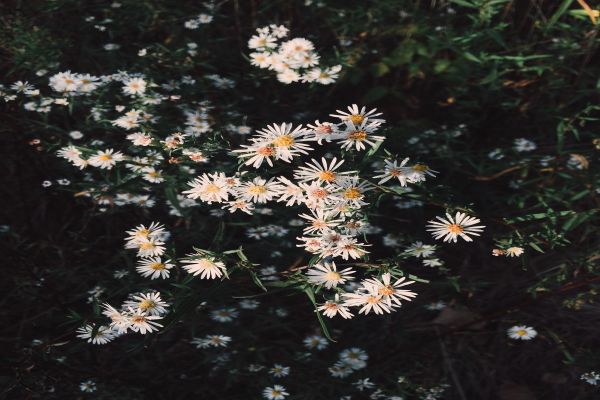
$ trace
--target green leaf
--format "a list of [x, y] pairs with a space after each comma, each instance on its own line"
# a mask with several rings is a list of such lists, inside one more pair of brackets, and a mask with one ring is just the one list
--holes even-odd
[[307, 295], [315, 308], [315, 311], [317, 315], [318, 320], [321, 326], [323, 332], [327, 339], [328, 339], [333, 342], [335, 342], [331, 336], [324, 320], [320, 312], [319, 312], [313, 290], [309, 287], [305, 287], [304, 291]]
[[562, 4], [561, 4], [557, 10], [548, 21], [547, 26], [546, 24], [546, 29], [550, 29], [561, 17], [568, 9], [572, 3], [574, 1], [572, 0], [563, 0]]
[[458, 5], [470, 8], [476, 9], [478, 8], [476, 5], [469, 2], [465, 0], [450, 0], [450, 2]]
[[266, 292], [268, 291], [261, 281], [255, 271], [250, 271], [250, 274], [252, 279], [254, 283], [264, 291]]
[[545, 253], [544, 252], [536, 243], [532, 242], [530, 242], [529, 245], [531, 247], [535, 250], [541, 253]]

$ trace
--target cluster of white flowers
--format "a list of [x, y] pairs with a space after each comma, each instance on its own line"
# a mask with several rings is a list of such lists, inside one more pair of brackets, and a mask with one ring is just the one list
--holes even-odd
[[258, 28], [256, 34], [249, 39], [248, 47], [255, 52], [250, 54], [251, 64], [261, 68], [275, 71], [280, 82], [287, 84], [294, 82], [314, 82], [325, 85], [331, 84], [337, 79], [342, 68], [340, 64], [330, 67], [319, 67], [320, 57], [315, 51], [315, 46], [311, 41], [304, 38], [294, 38], [279, 42], [279, 40], [287, 37], [289, 31], [285, 26], [272, 25]]
[[149, 333], [154, 331], [163, 326], [155, 320], [160, 320], [167, 312], [168, 304], [162, 300], [159, 292], [149, 292], [145, 293], [139, 293], [130, 295], [129, 299], [122, 304], [120, 311], [114, 308], [108, 303], [103, 304], [103, 314], [111, 320], [110, 324], [98, 326], [87, 324], [77, 329], [78, 337], [85, 340], [89, 343], [100, 345], [105, 344], [122, 335], [129, 331], [129, 330], [143, 334]]

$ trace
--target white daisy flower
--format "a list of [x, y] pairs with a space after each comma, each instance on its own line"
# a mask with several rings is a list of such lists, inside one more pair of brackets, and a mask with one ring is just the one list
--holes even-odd
[[169, 270], [173, 268], [174, 264], [171, 263], [171, 260], [167, 260], [163, 261], [160, 257], [153, 257], [151, 258], [139, 260], [138, 264], [136, 267], [137, 272], [141, 274], [144, 277], [149, 277], [153, 280], [154, 279], [160, 278], [164, 279], [168, 278], [170, 274]]
[[511, 247], [507, 249], [506, 248], [505, 254], [506, 252], [506, 256], [513, 257], [519, 257], [524, 253], [524, 249], [522, 247], [518, 247], [514, 246], [516, 247]]
[[86, 325], [77, 329], [78, 337], [85, 340], [89, 343], [98, 345], [102, 345], [107, 343], [111, 341], [116, 337], [115, 334], [109, 326], [99, 326], [97, 330], [94, 334], [94, 326], [90, 325]]
[[132, 78], [125, 81], [122, 89], [125, 94], [130, 95], [140, 95], [144, 94], [147, 85], [146, 81], [141, 78]]
[[367, 314], [372, 311], [376, 314], [392, 313], [394, 306], [393, 304], [389, 304], [384, 300], [384, 296], [380, 294], [377, 287], [373, 285], [369, 285], [362, 288], [367, 291], [360, 291], [353, 293], [343, 293], [344, 301], [344, 305], [350, 307], [361, 307], [358, 314]]
[[317, 311], [322, 311], [325, 316], [332, 318], [339, 314], [342, 318], [347, 319], [351, 319], [354, 315], [351, 313], [346, 305], [340, 302], [339, 295], [336, 295], [334, 300], [328, 300], [323, 304], [317, 307]]
[[124, 156], [121, 152], [116, 152], [112, 149], [108, 149], [103, 151], [98, 151], [95, 155], [91, 157], [87, 160], [90, 165], [104, 169], [111, 169], [115, 166], [117, 162], [124, 160]]
[[188, 264], [183, 266], [184, 269], [195, 276], [200, 275], [200, 279], [214, 279], [222, 277], [223, 273], [226, 269], [225, 264], [212, 258], [206, 257], [198, 258], [198, 255], [189, 255], [190, 258], [182, 260], [183, 263]]
[[283, 366], [279, 364], [274, 364], [274, 365], [270, 370], [269, 368], [269, 373], [273, 376], [277, 378], [284, 377], [289, 375], [290, 367]]
[[310, 350], [314, 349], [318, 350], [322, 350], [328, 347], [329, 343], [325, 337], [318, 335], [310, 335], [304, 339], [304, 346]]
[[[401, 289], [404, 287], [415, 283], [414, 281], [406, 280], [405, 276], [395, 281], [395, 283], [391, 283], [391, 273], [386, 273], [382, 275], [380, 282], [377, 278], [371, 278], [364, 281], [363, 285], [371, 286], [376, 290], [378, 294], [383, 296], [382, 300], [392, 307], [392, 302], [399, 306], [401, 305], [401, 300], [411, 301], [417, 294], [411, 290]], [[366, 291], [370, 291], [370, 287], [368, 287]]]
[[274, 197], [278, 195], [283, 188], [276, 180], [276, 178], [272, 178], [268, 181], [260, 177], [256, 177], [250, 182], [245, 182], [235, 189], [237, 196], [243, 200], [255, 203], [265, 203], [272, 200]]
[[222, 309], [218, 309], [211, 312], [210, 315], [212, 319], [218, 322], [230, 322], [232, 321], [239, 316], [239, 312], [234, 308], [220, 308]]
[[384, 123], [386, 120], [373, 118], [381, 115], [381, 113], [376, 113], [376, 109], [373, 109], [367, 112], [364, 106], [359, 109], [358, 105], [354, 104], [347, 107], [348, 112], [336, 110], [338, 114], [330, 114], [330, 116], [337, 118], [344, 122], [351, 122], [354, 126], [359, 126], [368, 119], [372, 122]]
[[382, 174], [373, 177], [376, 179], [381, 178], [378, 184], [380, 185], [392, 179], [397, 179], [403, 187], [407, 186], [407, 182], [411, 175], [406, 173], [406, 170], [402, 167], [408, 162], [409, 158], [404, 158], [399, 166], [396, 160], [392, 161], [388, 160], [384, 160], [385, 164], [384, 169], [376, 172], [381, 172]]
[[537, 331], [531, 327], [518, 325], [510, 328], [507, 331], [508, 336], [512, 339], [517, 340], [531, 340], [537, 336]]
[[319, 264], [315, 264], [312, 268], [307, 271], [308, 281], [313, 284], [318, 285], [323, 285], [328, 289], [336, 288], [339, 284], [343, 284], [348, 280], [355, 279], [351, 276], [356, 272], [350, 268], [348, 268], [338, 271], [334, 262], [328, 263], [327, 261]]
[[357, 173], [356, 171], [336, 172], [337, 169], [344, 163], [343, 159], [338, 162], [337, 158], [334, 157], [329, 164], [325, 158], [321, 158], [321, 163], [314, 159], [311, 160], [311, 163], [307, 163], [303, 166], [299, 167], [297, 171], [294, 174], [294, 178], [302, 182], [311, 181], [315, 180], [318, 182], [332, 183], [336, 181], [339, 176]]
[[136, 295], [132, 295], [130, 300], [126, 301], [123, 305], [123, 308], [130, 309], [136, 309], [145, 313], [145, 315], [152, 316], [161, 316], [167, 313], [168, 304], [161, 299], [160, 292], [151, 292], [147, 293], [141, 293]]
[[192, 188], [183, 192], [188, 198], [195, 199], [199, 199], [210, 204], [214, 202], [220, 203], [228, 200], [231, 189], [224, 174], [222, 173], [206, 174], [206, 173], [187, 183]]
[[427, 230], [430, 231], [435, 239], [443, 239], [444, 242], [448, 242], [452, 241], [456, 243], [459, 236], [469, 243], [473, 240], [468, 235], [478, 236], [485, 226], [476, 225], [481, 221], [475, 217], [467, 216], [465, 213], [457, 212], [454, 218], [447, 213], [446, 214], [446, 219], [439, 217], [435, 217], [440, 221], [430, 220], [427, 226]]
[[341, 132], [341, 136], [339, 139], [342, 149], [349, 150], [354, 147], [358, 152], [366, 149], [365, 143], [373, 147], [377, 146], [378, 143], [385, 140], [385, 136], [373, 135], [378, 129], [382, 122], [371, 121], [365, 118], [362, 123], [358, 125], [353, 124], [352, 122], [346, 122], [346, 128]]
[[290, 395], [289, 394], [283, 386], [279, 385], [274, 385], [271, 387], [266, 387], [263, 391], [263, 397], [267, 399], [268, 400], [284, 400], [286, 396]]

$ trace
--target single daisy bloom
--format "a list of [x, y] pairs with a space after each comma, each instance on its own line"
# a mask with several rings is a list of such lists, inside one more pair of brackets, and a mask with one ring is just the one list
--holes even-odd
[[221, 347], [227, 347], [228, 343], [231, 341], [231, 337], [222, 335], [208, 335], [204, 338], [195, 338], [190, 342], [198, 348]]
[[344, 237], [336, 243], [332, 256], [335, 257], [342, 257], [342, 259], [347, 260], [350, 258], [357, 259], [363, 256], [369, 252], [362, 247], [367, 245], [360, 243], [355, 239], [350, 237]]
[[304, 346], [310, 350], [314, 349], [318, 350], [322, 350], [328, 347], [329, 343], [325, 337], [318, 335], [312, 335], [305, 338], [303, 344], [304, 342]]
[[128, 313], [129, 327], [132, 331], [140, 333], [144, 335], [158, 330], [158, 328], [164, 326], [154, 321], [157, 320], [162, 319], [162, 317], [155, 315], [148, 315], [148, 313], [139, 309], [135, 310], [130, 308]]
[[167, 260], [163, 261], [160, 257], [152, 257], [145, 259], [139, 260], [138, 264], [136, 267], [137, 272], [141, 274], [144, 277], [149, 277], [153, 280], [159, 278], [165, 279], [169, 277], [170, 273], [169, 270], [173, 268], [174, 264], [171, 263], [171, 260]]
[[228, 210], [231, 214], [237, 211], [241, 211], [249, 215], [252, 215], [255, 208], [253, 203], [243, 199], [235, 199], [237, 200], [227, 202], [222, 208]]
[[385, 136], [373, 135], [378, 129], [382, 122], [376, 122], [365, 119], [359, 126], [347, 121], [345, 130], [341, 134], [340, 142], [343, 149], [348, 150], [354, 147], [358, 151], [365, 150], [366, 148], [365, 143], [373, 147], [377, 146], [379, 142], [385, 140]]
[[251, 62], [251, 64], [260, 68], [268, 68], [271, 64], [271, 58], [269, 54], [270, 53], [262, 52], [254, 52], [250, 54]]
[[130, 300], [126, 301], [123, 305], [124, 308], [131, 309], [136, 309], [145, 313], [145, 315], [152, 316], [159, 316], [163, 315], [167, 313], [168, 304], [161, 299], [159, 292], [152, 292], [150, 293], [141, 293], [136, 295], [132, 295]]
[[420, 257], [424, 258], [434, 254], [436, 247], [435, 245], [430, 245], [424, 244], [420, 241], [416, 241], [416, 242], [410, 245], [404, 252], [405, 254], [413, 256], [418, 258]]
[[339, 178], [333, 187], [337, 189], [332, 198], [332, 203], [334, 200], [336, 205], [349, 205], [353, 207], [358, 208], [368, 204], [368, 203], [364, 201], [364, 193], [373, 189], [373, 185], [366, 181], [361, 182], [359, 176], [351, 176], [347, 177], [345, 176]]
[[142, 178], [147, 181], [151, 183], [159, 183], [164, 182], [164, 178], [161, 171], [157, 170], [153, 167], [145, 167], [143, 168], [142, 169]]
[[272, 387], [268, 387], [263, 390], [263, 397], [267, 399], [268, 400], [284, 400], [286, 396], [290, 395], [289, 394], [283, 386], [279, 385], [273, 385]]
[[295, 38], [284, 42], [281, 45], [281, 53], [288, 55], [288, 56], [293, 55], [306, 53], [314, 50], [314, 45], [311, 41], [304, 38]]
[[358, 105], [354, 104], [347, 107], [348, 112], [337, 110], [335, 111], [339, 114], [330, 114], [330, 116], [337, 118], [344, 122], [350, 122], [355, 125], [361, 125], [365, 120], [369, 119], [373, 122], [385, 123], [385, 120], [381, 119], [377, 119], [373, 118], [381, 115], [381, 113], [376, 113], [377, 109], [373, 109], [367, 112], [364, 106], [359, 109]]
[[510, 338], [516, 340], [531, 340], [537, 336], [537, 331], [531, 327], [525, 326], [513, 326], [507, 330], [507, 333]]
[[403, 187], [407, 186], [407, 182], [411, 175], [407, 173], [405, 169], [403, 168], [407, 162], [408, 162], [409, 158], [404, 158], [399, 166], [396, 160], [392, 161], [388, 160], [384, 160], [385, 165], [383, 170], [377, 171], [383, 173], [379, 175], [373, 177], [377, 179], [380, 178], [378, 184], [382, 184], [392, 179], [397, 179]]
[[274, 365], [269, 371], [269, 373], [273, 376], [277, 378], [284, 377], [288, 375], [289, 375], [290, 367], [286, 367], [279, 364], [274, 364]]
[[307, 124], [308, 133], [308, 137], [312, 136], [313, 139], [316, 140], [319, 145], [321, 145], [323, 140], [330, 142], [334, 139], [338, 138], [340, 132], [337, 124], [326, 122], [321, 123], [319, 120], [316, 120], [314, 124]]
[[153, 138], [149, 135], [142, 132], [137, 132], [127, 135], [127, 139], [131, 141], [135, 146], [149, 146], [152, 142]]
[[324, 208], [332, 199], [332, 188], [330, 185], [324, 186], [320, 183], [316, 181], [314, 181], [309, 184], [307, 183], [299, 183], [299, 187], [303, 188], [305, 195], [305, 203], [307, 207], [312, 208]]
[[125, 81], [122, 89], [125, 94], [130, 95], [140, 95], [144, 94], [147, 85], [146, 81], [140, 78], [132, 78]]
[[294, 174], [294, 178], [300, 182], [313, 181], [328, 183], [329, 184], [335, 182], [339, 176], [351, 174], [355, 174], [357, 172], [355, 171], [335, 172], [344, 162], [343, 159], [339, 161], [334, 157], [329, 164], [325, 158], [321, 158], [321, 163], [314, 159], [311, 160], [311, 163], [307, 163], [303, 166], [298, 168], [298, 169]]
[[519, 257], [524, 253], [524, 249], [521, 247], [511, 247], [507, 249], [506, 250], [506, 256], [513, 257]]
[[117, 162], [124, 160], [124, 156], [121, 152], [116, 152], [112, 149], [108, 149], [104, 151], [98, 151], [95, 155], [91, 156], [88, 160], [89, 165], [103, 169], [111, 169], [115, 166]]
[[269, 49], [277, 47], [276, 38], [268, 34], [263, 33], [258, 35], [254, 35], [249, 39], [248, 44], [249, 49], [255, 49], [259, 51], [263, 51]]
[[366, 363], [369, 357], [367, 353], [363, 350], [356, 347], [343, 350], [339, 355], [340, 361], [346, 363], [356, 370], [366, 367]]
[[102, 314], [107, 317], [111, 319], [110, 328], [119, 334], [126, 332], [129, 328], [130, 323], [128, 315], [124, 312], [121, 312], [117, 310], [108, 303], [104, 303], [102, 306], [103, 309]]
[[291, 123], [283, 123], [280, 125], [275, 124], [269, 125], [263, 129], [258, 131], [258, 141], [263, 142], [267, 142], [275, 149], [275, 158], [289, 163], [294, 157], [303, 154], [308, 154], [307, 150], [312, 150], [312, 147], [302, 142], [313, 141], [313, 139], [306, 136], [307, 130], [300, 125], [292, 130], [293, 126]]
[[265, 160], [269, 166], [273, 168], [273, 159], [275, 159], [276, 153], [274, 146], [267, 142], [258, 141], [249, 145], [241, 145], [242, 149], [233, 150], [234, 153], [237, 153], [237, 157], [243, 159], [247, 158], [243, 165], [251, 166], [258, 169]]
[[349, 310], [347, 306], [340, 302], [339, 295], [336, 295], [334, 300], [328, 300], [323, 304], [317, 307], [317, 311], [322, 311], [323, 315], [328, 316], [326, 317], [332, 318], [339, 314], [342, 318], [346, 319], [350, 319], [354, 316]]
[[426, 181], [427, 176], [435, 177], [438, 172], [429, 168], [430, 167], [422, 163], [418, 163], [414, 165], [409, 167], [402, 167], [403, 172], [408, 175], [408, 183], [415, 183], [422, 182]]
[[386, 273], [381, 276], [381, 281], [376, 278], [367, 279], [362, 284], [371, 286], [378, 291], [376, 292], [382, 296], [383, 296], [383, 301], [392, 307], [392, 302], [399, 306], [401, 305], [401, 300], [411, 301], [417, 294], [410, 290], [404, 289], [404, 287], [416, 283], [413, 281], [407, 280], [404, 276], [392, 284], [391, 279], [391, 273]]
[[256, 177], [250, 182], [244, 182], [235, 190], [238, 197], [244, 200], [255, 203], [265, 203], [271, 200], [280, 193], [282, 187], [276, 180], [276, 178], [272, 178], [268, 181], [260, 177]]
[[234, 308], [223, 308], [212, 311], [210, 315], [212, 319], [218, 322], [230, 322], [232, 321], [239, 316], [239, 312]]
[[382, 315], [383, 314], [393, 312], [394, 304], [389, 304], [384, 300], [384, 296], [380, 294], [377, 287], [373, 285], [368, 285], [363, 288], [367, 291], [360, 291], [353, 293], [344, 293], [343, 296], [345, 300], [343, 305], [351, 307], [361, 307], [358, 314], [367, 314], [372, 311], [376, 314]]
[[206, 174], [206, 173], [187, 183], [192, 188], [183, 192], [189, 198], [194, 199], [198, 199], [209, 204], [215, 202], [219, 203], [227, 201], [231, 192], [231, 188], [228, 183], [224, 174], [222, 173]]
[[342, 221], [341, 219], [334, 219], [334, 215], [330, 211], [326, 211], [322, 209], [311, 209], [311, 215], [305, 214], [299, 214], [298, 216], [308, 221], [310, 226], [305, 227], [303, 230], [305, 234], [318, 233], [322, 233], [333, 228], [337, 227]]
[[485, 226], [477, 225], [481, 221], [475, 217], [467, 216], [465, 213], [457, 212], [454, 218], [447, 213], [446, 214], [446, 219], [439, 216], [435, 218], [439, 221], [431, 220], [427, 226], [427, 230], [430, 231], [435, 239], [443, 239], [444, 242], [448, 242], [452, 241], [456, 243], [459, 236], [469, 243], [473, 240], [468, 235], [479, 236]]
[[78, 337], [85, 340], [89, 343], [98, 345], [102, 345], [107, 343], [111, 341], [116, 337], [115, 334], [109, 326], [100, 326], [94, 334], [94, 326], [90, 325], [86, 325], [77, 329]]
[[161, 256], [165, 251], [164, 242], [152, 238], [148, 238], [150, 239], [140, 240], [135, 243], [137, 247], [138, 251], [137, 256], [142, 258], [153, 257]]
[[323, 285], [328, 289], [336, 288], [338, 284], [343, 284], [348, 280], [353, 279], [352, 275], [356, 272], [350, 268], [348, 268], [338, 271], [334, 262], [329, 263], [325, 262], [319, 264], [315, 264], [312, 268], [308, 270], [307, 274], [309, 282], [316, 285]]
[[151, 239], [159, 239], [163, 238], [166, 233], [165, 230], [164, 225], [158, 222], [153, 222], [147, 227], [142, 224], [138, 225], [138, 226], [131, 230], [125, 231], [129, 236], [125, 239], [128, 241], [137, 241]]
[[223, 276], [223, 272], [227, 270], [224, 263], [208, 257], [197, 258], [197, 255], [189, 255], [190, 258], [182, 260], [183, 263], [188, 264], [183, 266], [184, 269], [195, 276], [200, 275], [200, 279], [214, 279], [219, 278]]

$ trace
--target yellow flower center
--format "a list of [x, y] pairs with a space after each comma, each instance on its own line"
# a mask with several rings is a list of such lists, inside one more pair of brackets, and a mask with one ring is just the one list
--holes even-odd
[[373, 296], [369, 296], [367, 299], [367, 303], [376, 304], [374, 303], [379, 303], [379, 299], [377, 297]]
[[146, 318], [143, 316], [134, 316], [131, 321], [135, 323], [142, 323], [146, 321]]
[[349, 117], [349, 118], [353, 124], [357, 125], [361, 124], [364, 120], [364, 116], [359, 114], [354, 114]]
[[211, 183], [206, 186], [205, 191], [206, 192], [214, 194], [214, 193], [218, 193], [220, 190], [219, 186], [218, 186], [215, 184]]
[[144, 250], [149, 250], [155, 248], [155, 244], [151, 242], [144, 242], [140, 244], [140, 248]]
[[139, 303], [139, 308], [143, 311], [153, 308], [157, 305], [156, 304], [153, 300], [147, 299], [145, 299]]
[[325, 279], [329, 281], [337, 281], [341, 279], [341, 275], [337, 272], [335, 271], [330, 271], [325, 275]]
[[401, 171], [399, 169], [393, 168], [389, 171], [389, 174], [393, 177], [397, 177], [401, 175]]
[[250, 187], [248, 191], [252, 194], [263, 194], [263, 193], [267, 192], [267, 190], [265, 186], [262, 186], [257, 185]]
[[417, 164], [412, 167], [413, 169], [414, 170], [420, 172], [424, 172], [430, 169], [429, 168], [427, 165], [423, 164]]
[[457, 224], [451, 224], [449, 225], [448, 225], [447, 229], [452, 233], [458, 234], [463, 233], [464, 230], [463, 227]]
[[521, 329], [521, 330], [516, 331], [516, 334], [519, 336], [525, 336], [527, 333], [527, 331]]
[[150, 269], [155, 270], [153, 271], [164, 270], [166, 267], [164, 263], [163, 263], [154, 263], [150, 265]]
[[319, 178], [320, 179], [327, 182], [331, 182], [335, 180], [336, 178], [336, 173], [335, 173], [332, 171], [327, 170], [325, 171], [321, 171], [318, 176]]
[[99, 156], [99, 159], [102, 161], [108, 161], [112, 160], [112, 157], [110, 155], [106, 154], [103, 154]]
[[354, 187], [347, 189], [343, 194], [344, 198], [353, 200], [354, 199], [358, 199], [362, 197], [362, 194], [359, 189], [358, 189]]
[[388, 296], [393, 294], [394, 292], [394, 290], [392, 286], [390, 284], [378, 289], [378, 294], [382, 295], [386, 295]]
[[321, 188], [322, 189], [317, 189], [312, 192], [313, 197], [320, 199], [327, 197], [328, 193], [329, 194], [326, 190]]
[[367, 137], [367, 133], [363, 130], [357, 130], [352, 132], [348, 135], [348, 139], [349, 139], [357, 141], [362, 141], [366, 139]]
[[257, 150], [258, 155], [259, 154], [266, 157], [273, 156], [274, 154], [274, 150], [270, 147], [264, 147]]
[[277, 147], [289, 147], [293, 145], [294, 144], [294, 140], [291, 136], [287, 135], [282, 135], [273, 140], [272, 144]]

